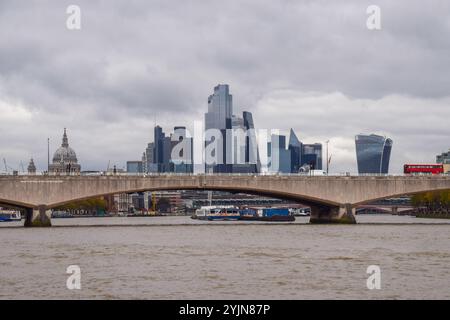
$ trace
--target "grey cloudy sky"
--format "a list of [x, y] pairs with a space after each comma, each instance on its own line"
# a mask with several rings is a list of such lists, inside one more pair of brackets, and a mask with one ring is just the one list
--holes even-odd
[[[363, 132], [385, 133], [394, 140], [390, 172], [401, 172], [403, 163], [435, 161], [435, 155], [450, 148], [450, 2], [446, 0], [421, 1], [359, 0], [346, 1], [272, 0], [206, 1], [202, 0], [118, 1], [46, 1], [0, 0], [0, 157], [7, 159], [9, 166], [17, 168], [34, 156], [39, 169], [44, 170], [47, 162], [46, 139], [51, 137], [51, 151], [59, 147], [64, 126], [68, 128], [70, 145], [76, 150], [82, 169], [105, 169], [108, 161], [123, 168], [126, 160], [140, 159], [147, 142], [151, 140], [155, 121], [168, 131], [176, 125], [192, 127], [194, 120], [202, 120], [207, 107], [207, 97], [218, 83], [230, 83], [236, 113], [245, 110], [253, 111], [257, 128], [295, 129], [299, 138], [306, 143], [330, 141], [332, 172], [356, 171], [354, 135]], [[72, 4], [80, 5], [82, 30], [70, 31], [66, 28], [66, 7]], [[366, 8], [372, 4], [380, 6], [382, 30], [368, 31]]]

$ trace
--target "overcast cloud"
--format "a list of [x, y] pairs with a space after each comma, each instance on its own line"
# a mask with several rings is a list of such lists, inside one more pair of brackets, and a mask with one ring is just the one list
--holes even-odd
[[[63, 128], [67, 127], [71, 146], [75, 149], [83, 170], [105, 169], [109, 160], [121, 168], [127, 160], [138, 160], [152, 136], [154, 122], [162, 125], [167, 132], [177, 125], [192, 127], [194, 120], [202, 120], [207, 108], [207, 98], [217, 83], [229, 83], [234, 99], [235, 114], [245, 110], [253, 112], [257, 128], [295, 129], [299, 138], [306, 143], [330, 141], [331, 172], [356, 171], [354, 135], [360, 133], [384, 133], [394, 140], [391, 162], [391, 173], [401, 172], [404, 162], [434, 162], [436, 154], [450, 149], [450, 2], [446, 0], [360, 1], [274, 1], [256, 0], [222, 1], [189, 0], [185, 1], [60, 1], [0, 0], [0, 158], [6, 158], [10, 167], [19, 168], [20, 161], [27, 163], [32, 156], [40, 170], [45, 170], [47, 159], [46, 141], [49, 136], [53, 152], [60, 144]], [[82, 12], [82, 30], [71, 31], [66, 28], [66, 7], [71, 4], [80, 5]], [[372, 32], [366, 28], [366, 7], [372, 3], [381, 7], [382, 30]]]

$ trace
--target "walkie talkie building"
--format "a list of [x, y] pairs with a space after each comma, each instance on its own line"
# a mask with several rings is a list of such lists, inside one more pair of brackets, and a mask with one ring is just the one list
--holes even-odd
[[387, 174], [389, 170], [389, 161], [393, 142], [392, 139], [373, 134], [367, 135], [360, 134], [355, 137], [356, 153], [357, 157], [358, 173], [363, 174], [367, 173], [382, 174]]

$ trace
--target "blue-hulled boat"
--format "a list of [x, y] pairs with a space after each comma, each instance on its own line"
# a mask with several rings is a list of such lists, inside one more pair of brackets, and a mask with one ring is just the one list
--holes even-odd
[[20, 211], [10, 210], [0, 210], [0, 222], [4, 222], [19, 221], [21, 220], [21, 216]]

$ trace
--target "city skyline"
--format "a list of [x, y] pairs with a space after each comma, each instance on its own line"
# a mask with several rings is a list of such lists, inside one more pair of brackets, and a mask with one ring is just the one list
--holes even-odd
[[[189, 125], [185, 126], [185, 124], [179, 125], [175, 125], [171, 127], [172, 129], [171, 133], [167, 137], [164, 133], [165, 129], [155, 122], [155, 126], [153, 129], [149, 128], [154, 134], [152, 136], [145, 144], [148, 144], [147, 151], [148, 153], [149, 148], [155, 148], [155, 136], [160, 137], [160, 143], [159, 148], [163, 148], [163, 144], [168, 143], [170, 144], [170, 139], [173, 134], [178, 130], [182, 129], [184, 134], [180, 134], [185, 137], [187, 135], [192, 136], [192, 134], [196, 130], [189, 130], [190, 127], [194, 127], [194, 125]], [[284, 128], [271, 128], [267, 129], [265, 128], [261, 128], [270, 132], [270, 130], [277, 130], [278, 133], [275, 136], [279, 137], [284, 139], [284, 141], [282, 149], [284, 149], [287, 151], [292, 152], [291, 147], [290, 141], [293, 137], [295, 140], [299, 140], [293, 128], [288, 129]], [[108, 160], [108, 168], [117, 167], [118, 170], [127, 170], [128, 166], [127, 163], [132, 162], [139, 161], [137, 155], [134, 160], [132, 156], [127, 157], [123, 155], [121, 156], [127, 158], [123, 163], [115, 161]], [[11, 170], [16, 169], [20, 172], [23, 167], [31, 158], [34, 162], [36, 157], [32, 156], [28, 160], [26, 159], [22, 160], [16, 167], [12, 166], [7, 162], [8, 169]], [[320, 148], [320, 156], [323, 157], [322, 150], [322, 142], [316, 142], [312, 144], [303, 143], [300, 141], [302, 148], [306, 147], [308, 148], [312, 148], [317, 144]], [[163, 162], [163, 159], [157, 159], [153, 158], [153, 160], [157, 166], [161, 166], [171, 158], [168, 154], [164, 156], [166, 158]], [[147, 172], [167, 172], [172, 171], [166, 168], [154, 168], [152, 169], [147, 169], [146, 173]], [[237, 118], [233, 113], [232, 107], [230, 115], [231, 113], [232, 118], [230, 118], [230, 129], [236, 129], [237, 127], [231, 125], [231, 121], [242, 119], [244, 118]], [[337, 173], [352, 172], [356, 173], [351, 170], [341, 170], [343, 171], [330, 170], [330, 174]], [[355, 160], [356, 172], [358, 171], [358, 163], [357, 148], [355, 148]], [[107, 168], [91, 167], [87, 167], [86, 170], [94, 170], [102, 171]], [[147, 168], [145, 164], [146, 158], [146, 152], [143, 152], [144, 156], [141, 160], [143, 168]], [[39, 168], [39, 164], [37, 167], [37, 171], [46, 171], [46, 167], [47, 163], [45, 163], [45, 167]], [[269, 141], [268, 150], [269, 155], [270, 153], [270, 139], [274, 139], [274, 135], [272, 133], [272, 137], [268, 136]], [[313, 161], [320, 161], [320, 165], [318, 165], [321, 170], [323, 164], [323, 158], [318, 159]], [[66, 138], [67, 140], [66, 133], [66, 128], [64, 128], [63, 145]], [[58, 147], [52, 150], [50, 146], [49, 153], [57, 152]], [[367, 135], [377, 136], [373, 133], [362, 133], [356, 136], [368, 134]], [[161, 152], [156, 152], [160, 157], [164, 157]], [[280, 169], [279, 171], [287, 173], [286, 168], [284, 169]], [[244, 115], [247, 113], [252, 116], [251, 112], [243, 111]], [[43, 160], [37, 159], [36, 163], [42, 163]], [[268, 172], [275, 172], [268, 167]], [[223, 85], [220, 84], [214, 87], [217, 88]], [[185, 169], [181, 170], [187, 172], [193, 169], [188, 170]], [[388, 173], [402, 173], [400, 172], [392, 172], [388, 171]], [[432, 155], [431, 158], [436, 158], [436, 155]], [[224, 84], [227, 88], [228, 93], [228, 84]], [[256, 126], [255, 128], [256, 130], [261, 129]], [[86, 163], [90, 163], [89, 159], [87, 159]], [[154, 154], [151, 154], [151, 158], [155, 156]], [[291, 155], [287, 157], [292, 160]], [[434, 161], [431, 161], [427, 163], [434, 163]], [[166, 149], [165, 153], [170, 152]], [[173, 142], [172, 145], [170, 148], [173, 148]], [[269, 164], [270, 162], [270, 155], [269, 157]], [[211, 96], [207, 99], [209, 99], [213, 96]], [[205, 114], [208, 114], [208, 110]], [[154, 142], [148, 142], [152, 140]], [[192, 140], [190, 143], [193, 144]], [[389, 163], [389, 158], [387, 162]], [[278, 169], [274, 170], [278, 171]], [[290, 166], [290, 164], [287, 165]], [[206, 117], [205, 120], [206, 122]], [[171, 130], [166, 130], [169, 131]], [[304, 152], [306, 151], [301, 151]]]
[[[218, 12], [219, 4], [194, 2], [177, 6], [177, 10], [168, 10], [158, 3], [130, 7], [115, 1], [107, 5], [79, 0], [83, 13], [83, 28], [78, 31], [68, 31], [65, 25], [65, 4], [3, 1], [0, 22], [1, 49], [0, 80], [0, 111], [4, 120], [0, 130], [0, 155], [12, 167], [19, 168], [20, 162], [27, 163], [32, 156], [38, 169], [46, 167], [46, 139], [50, 136], [52, 152], [59, 146], [61, 128], [70, 128], [72, 142], [84, 167], [101, 170], [106, 168], [108, 161], [123, 166], [129, 159], [142, 153], [142, 145], [153, 139], [151, 132], [155, 120], [167, 133], [175, 124], [184, 123], [191, 130], [189, 123], [203, 118], [211, 88], [218, 83], [230, 83], [237, 102], [234, 112], [238, 114], [245, 110], [251, 112], [258, 128], [293, 128], [301, 141], [309, 143], [330, 141], [330, 172], [357, 171], [353, 136], [360, 133], [373, 133], [391, 137], [396, 143], [391, 156], [390, 173], [400, 173], [404, 163], [434, 163], [436, 154], [447, 151], [449, 131], [446, 119], [450, 118], [449, 78], [450, 62], [445, 48], [449, 46], [449, 29], [435, 17], [448, 16], [450, 4], [442, 2], [423, 11], [421, 1], [408, 2], [407, 14], [403, 5], [379, 0], [379, 5], [390, 14], [383, 17], [383, 30], [370, 32], [365, 25], [367, 4], [352, 0], [344, 4], [268, 3], [261, 7], [260, 2], [247, 1], [245, 6], [232, 3], [219, 5], [227, 19], [214, 19], [207, 12]], [[119, 17], [131, 23], [117, 25]], [[275, 21], [267, 25], [267, 16]], [[298, 36], [292, 36], [292, 30], [298, 30]], [[328, 21], [318, 25], [313, 21]], [[123, 44], [119, 50], [115, 43]]]

